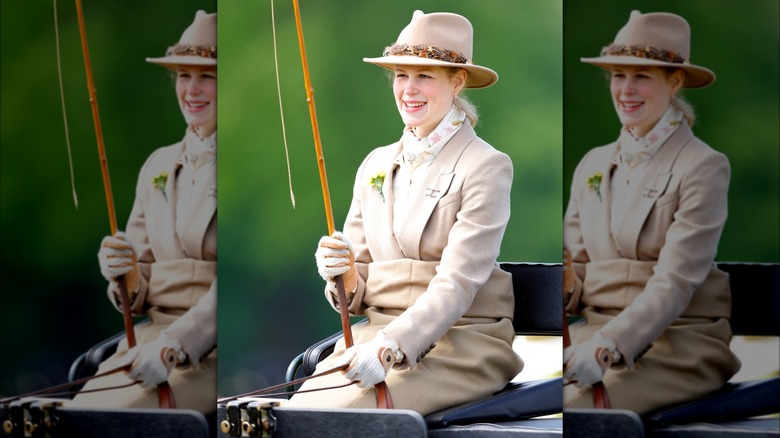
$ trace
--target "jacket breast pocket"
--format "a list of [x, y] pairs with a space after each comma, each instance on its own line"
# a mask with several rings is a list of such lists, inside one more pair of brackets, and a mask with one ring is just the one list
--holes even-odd
[[447, 234], [457, 220], [457, 215], [461, 207], [461, 197], [459, 192], [450, 193], [442, 197], [433, 211], [429, 219], [423, 234], [423, 241], [427, 237], [431, 237], [436, 236], [437, 241], [440, 237], [440, 233]]

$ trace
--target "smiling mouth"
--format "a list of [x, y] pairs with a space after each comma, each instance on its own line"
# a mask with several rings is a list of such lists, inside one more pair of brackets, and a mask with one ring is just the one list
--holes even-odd
[[645, 103], [641, 102], [629, 102], [621, 101], [621, 107], [625, 109], [631, 110], [636, 109], [640, 107]]
[[187, 106], [188, 108], [198, 110], [206, 107], [209, 103], [210, 102], [193, 102], [187, 101]]
[[408, 102], [404, 102], [404, 104], [407, 108], [414, 109], [418, 109], [422, 107], [427, 104], [424, 102], [418, 102], [412, 103]]

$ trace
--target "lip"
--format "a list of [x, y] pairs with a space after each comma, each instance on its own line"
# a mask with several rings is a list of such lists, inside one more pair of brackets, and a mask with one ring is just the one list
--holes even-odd
[[410, 112], [415, 112], [420, 110], [425, 107], [426, 104], [427, 106], [427, 102], [414, 101], [403, 101], [403, 106], [405, 111]]
[[187, 108], [189, 112], [199, 112], [205, 110], [205, 108], [211, 103], [207, 101], [186, 101], [185, 103]]
[[635, 112], [639, 110], [644, 104], [644, 102], [636, 101], [625, 101], [621, 100], [619, 102], [621, 110], [628, 113]]

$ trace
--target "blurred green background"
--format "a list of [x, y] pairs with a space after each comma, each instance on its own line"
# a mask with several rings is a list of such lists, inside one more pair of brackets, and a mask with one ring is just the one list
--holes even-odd
[[[109, 304], [96, 256], [101, 238], [110, 231], [74, 2], [57, 2], [64, 87], [79, 204], [78, 210], [73, 204], [57, 73], [53, 2], [13, 2], [4, 0], [0, 8], [0, 203], [1, 260], [0, 267], [0, 345], [3, 371], [0, 393], [6, 396], [65, 382], [70, 363], [86, 348], [123, 329], [121, 315]], [[155, 148], [180, 141], [186, 128], [177, 104], [171, 78], [163, 68], [145, 62], [146, 57], [163, 56], [167, 47], [176, 42], [199, 8], [214, 12], [216, 0], [164, 1], [143, 0], [131, 2], [83, 1], [85, 23], [119, 227], [123, 229], [132, 205], [137, 175], [145, 159]]]
[[[288, 362], [312, 343], [340, 329], [339, 317], [325, 301], [314, 258], [315, 246], [327, 227], [312, 137], [292, 6], [288, 1], [275, 1], [277, 41], [282, 95], [296, 207], [291, 206], [274, 69], [270, 2], [219, 2], [220, 71], [219, 240], [219, 395], [229, 395], [281, 382]], [[560, 262], [561, 241], [561, 80], [561, 2], [548, 0], [430, 1], [361, 2], [349, 0], [301, 1], [300, 7], [336, 226], [341, 229], [349, 204], [356, 169], [371, 149], [398, 141], [404, 129], [394, 103], [391, 86], [382, 68], [362, 62], [363, 57], [380, 56], [385, 46], [392, 44], [417, 8], [425, 12], [452, 11], [466, 16], [474, 26], [474, 62], [495, 69], [501, 78], [494, 87], [467, 92], [483, 113], [476, 133], [512, 158], [515, 171], [512, 194], [512, 214], [501, 250], [501, 261]]]
[[683, 91], [683, 95], [694, 105], [698, 117], [694, 132], [703, 141], [729, 157], [732, 172], [729, 196], [729, 216], [721, 239], [717, 261], [779, 262], [780, 258], [780, 60], [779, 36], [780, 4], [777, 0], [750, 0], [738, 2], [727, 0], [648, 1], [601, 0], [597, 2], [566, 1], [564, 9], [564, 137], [564, 209], [566, 204], [575, 166], [588, 149], [615, 141], [619, 134], [620, 126], [609, 95], [609, 85], [600, 68], [579, 62], [580, 57], [597, 57], [602, 47], [611, 43], [618, 31], [627, 21], [632, 8], [646, 12], [672, 12], [685, 17], [692, 28], [691, 62], [714, 70], [717, 81], [707, 88]]

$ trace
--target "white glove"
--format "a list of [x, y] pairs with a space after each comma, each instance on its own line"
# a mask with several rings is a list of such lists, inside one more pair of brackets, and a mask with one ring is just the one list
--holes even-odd
[[137, 290], [140, 284], [140, 269], [138, 265], [136, 249], [132, 241], [126, 236], [124, 232], [119, 231], [113, 236], [107, 236], [103, 238], [98, 254], [101, 273], [107, 281], [117, 283], [117, 278], [124, 275], [128, 291], [132, 292]]
[[133, 364], [128, 372], [128, 378], [140, 382], [142, 387], [146, 388], [155, 386], [167, 380], [170, 373], [177, 363], [186, 361], [186, 355], [183, 351], [179, 341], [162, 332], [155, 340], [149, 343], [135, 346], [127, 352], [124, 364]]
[[345, 289], [346, 292], [354, 292], [357, 287], [357, 279], [358, 273], [355, 264], [355, 253], [350, 241], [341, 232], [335, 231], [332, 236], [323, 236], [320, 240], [315, 255], [318, 271], [321, 277], [328, 283], [335, 284], [335, 277], [342, 275]]
[[404, 356], [400, 350], [396, 341], [380, 331], [373, 340], [367, 343], [351, 347], [345, 352], [343, 363], [349, 363], [348, 367], [342, 372], [346, 378], [357, 382], [357, 386], [361, 388], [371, 387], [385, 380], [388, 373], [393, 364], [402, 361]]
[[568, 347], [564, 351], [564, 382], [573, 383], [579, 388], [588, 387], [603, 379], [604, 374], [611, 364], [620, 361], [621, 356], [616, 347], [614, 341], [597, 332], [589, 341]]

